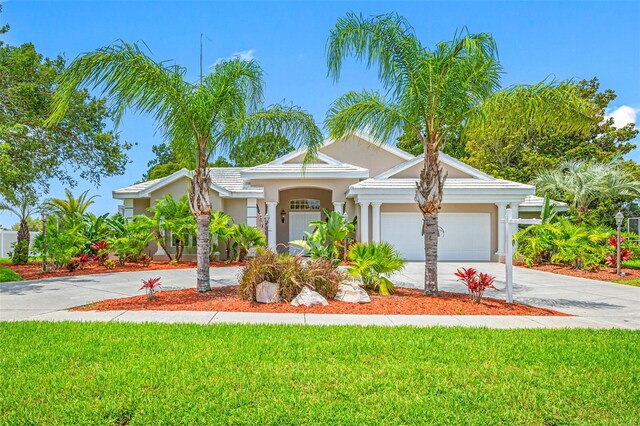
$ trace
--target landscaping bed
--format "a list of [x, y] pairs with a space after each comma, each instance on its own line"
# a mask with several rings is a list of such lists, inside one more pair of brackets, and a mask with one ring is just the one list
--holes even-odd
[[[46, 278], [76, 276], [80, 275], [101, 274], [119, 272], [148, 271], [158, 270], [179, 269], [196, 268], [196, 262], [181, 262], [177, 264], [172, 264], [167, 261], [153, 261], [147, 266], [141, 263], [126, 263], [123, 265], [116, 264], [115, 268], [108, 269], [96, 262], [92, 262], [88, 264], [82, 269], [78, 269], [71, 272], [64, 268], [57, 270], [50, 270], [46, 273], [42, 273], [42, 264], [39, 262], [35, 262], [24, 265], [5, 264], [4, 266], [11, 269], [18, 274], [25, 280], [34, 280]], [[235, 262], [227, 263], [220, 261], [216, 261], [209, 264], [213, 267], [242, 266], [244, 263]]]
[[241, 299], [238, 295], [238, 286], [213, 287], [209, 293], [199, 293], [194, 289], [162, 291], [155, 293], [154, 300], [148, 300], [145, 295], [126, 298], [111, 299], [72, 309], [86, 311], [130, 310], [201, 311], [249, 312], [286, 313], [360, 314], [467, 315], [536, 315], [540, 316], [567, 315], [552, 310], [533, 307], [515, 303], [510, 306], [501, 300], [486, 298], [480, 303], [472, 303], [466, 294], [442, 292], [440, 297], [426, 297], [417, 289], [398, 288], [394, 294], [389, 296], [370, 295], [372, 302], [361, 304], [329, 300], [327, 306], [296, 307], [284, 302], [280, 303], [264, 304]]
[[570, 276], [610, 282], [623, 283], [626, 281], [632, 281], [640, 279], [640, 270], [631, 268], [622, 268], [622, 270], [626, 275], [624, 277], [617, 275], [615, 268], [607, 267], [602, 267], [599, 271], [577, 270], [570, 266], [566, 265], [545, 264], [528, 267], [522, 263], [517, 266], [548, 272]]
[[226, 325], [15, 322], [0, 324], [0, 372], [0, 388], [0, 424], [14, 425], [35, 424], [155, 425], [170, 424], [271, 424], [286, 425], [369, 424], [570, 425], [587, 424], [633, 425], [640, 417], [640, 369], [640, 332], [627, 330], [497, 330], [478, 328], [444, 328], [260, 325]]

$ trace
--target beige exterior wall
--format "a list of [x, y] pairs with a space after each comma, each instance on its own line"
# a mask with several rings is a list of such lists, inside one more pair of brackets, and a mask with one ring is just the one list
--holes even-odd
[[[294, 199], [316, 199], [320, 200], [321, 209], [333, 210], [332, 197], [332, 191], [315, 188], [296, 188], [294, 189], [284, 190], [280, 192], [278, 204], [276, 208], [277, 217], [275, 218], [276, 228], [276, 238], [277, 244], [286, 244], [290, 241], [289, 234], [290, 205], [290, 201]], [[284, 224], [280, 216], [283, 209], [286, 213]], [[325, 215], [321, 213], [321, 219], [325, 219]], [[311, 228], [307, 231], [311, 232]]]
[[133, 215], [144, 214], [150, 217], [150, 213], [146, 210], [150, 207], [149, 199], [147, 198], [144, 198], [140, 199], [134, 199], [133, 202]]
[[235, 224], [239, 224], [246, 223], [247, 215], [247, 199], [230, 199], [228, 198], [223, 200], [223, 208], [224, 212], [231, 216]]
[[251, 179], [252, 186], [264, 187], [265, 201], [279, 201], [279, 196], [282, 191], [297, 188], [315, 188], [328, 190], [332, 192], [332, 201], [340, 201], [344, 202], [346, 199], [345, 194], [350, 185], [360, 182], [356, 177], [349, 179]]
[[[397, 178], [418, 178], [421, 170], [423, 166], [422, 162], [417, 164], [390, 177]], [[445, 164], [441, 164], [444, 172], [448, 173], [448, 178], [468, 178], [472, 177], [472, 176], [462, 171]]]
[[321, 149], [321, 152], [342, 162], [358, 166], [369, 169], [371, 178], [381, 173], [406, 161], [406, 160], [399, 157], [375, 145], [354, 136], [344, 140], [337, 141]]
[[540, 219], [540, 212], [526, 212], [520, 211], [518, 215], [520, 217], [518, 218], [527, 219]]

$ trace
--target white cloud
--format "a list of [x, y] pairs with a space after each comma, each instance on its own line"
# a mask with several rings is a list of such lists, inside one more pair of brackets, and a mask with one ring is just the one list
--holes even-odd
[[607, 118], [613, 118], [615, 126], [619, 128], [623, 127], [629, 123], [633, 123], [637, 124], [637, 120], [638, 112], [640, 112], [640, 109], [635, 109], [627, 105], [623, 105], [607, 115]]
[[247, 49], [249, 50], [240, 51], [232, 53], [231, 56], [218, 58], [214, 64], [214, 66], [218, 64], [224, 60], [226, 60], [234, 58], [238, 58], [243, 61], [249, 61], [255, 58], [254, 53], [255, 53], [255, 49]]

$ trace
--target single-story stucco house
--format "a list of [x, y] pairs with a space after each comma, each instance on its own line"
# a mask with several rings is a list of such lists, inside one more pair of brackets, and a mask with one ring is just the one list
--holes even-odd
[[[222, 210], [231, 216], [235, 223], [245, 223], [266, 230], [269, 247], [275, 247], [303, 237], [303, 231], [310, 231], [309, 222], [321, 219], [323, 208], [347, 213], [349, 218], [358, 217], [357, 240], [362, 241], [386, 241], [392, 244], [409, 260], [424, 260], [424, 252], [421, 231], [422, 217], [414, 200], [416, 184], [423, 160], [391, 145], [379, 145], [361, 134], [340, 140], [327, 140], [320, 149], [316, 160], [303, 170], [304, 149], [297, 150], [269, 163], [247, 168], [211, 168], [211, 198], [214, 210]], [[508, 206], [513, 209], [515, 217], [538, 217], [544, 200], [534, 195], [536, 189], [530, 185], [495, 178], [445, 154], [440, 154], [441, 164], [448, 174], [445, 186], [443, 204], [438, 223], [442, 229], [438, 249], [439, 259], [445, 261], [497, 261], [503, 252], [504, 228], [498, 224]], [[125, 217], [147, 213], [147, 208], [168, 193], [177, 199], [187, 192], [191, 171], [182, 169], [166, 177], [137, 184], [113, 191], [113, 197], [123, 201], [121, 211]], [[154, 245], [155, 258], [163, 258], [164, 252]], [[269, 224], [264, 223], [268, 211]]]

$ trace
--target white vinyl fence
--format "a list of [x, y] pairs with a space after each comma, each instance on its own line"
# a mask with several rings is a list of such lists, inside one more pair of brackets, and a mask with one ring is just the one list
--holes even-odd
[[[4, 230], [0, 230], [0, 257], [8, 257], [8, 252], [11, 252], [13, 250], [12, 246], [17, 240], [17, 235], [18, 231]], [[30, 234], [30, 242], [33, 246], [34, 238], [40, 233], [31, 231]]]

